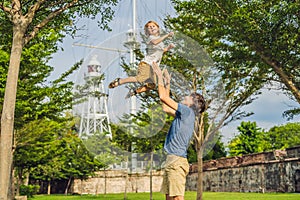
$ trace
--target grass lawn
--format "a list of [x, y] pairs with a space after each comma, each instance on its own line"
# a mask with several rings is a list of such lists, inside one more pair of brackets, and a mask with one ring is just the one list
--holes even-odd
[[[280, 193], [268, 193], [264, 194], [256, 193], [221, 193], [205, 192], [203, 196], [205, 200], [262, 200], [300, 200], [300, 194]], [[124, 194], [108, 194], [106, 195], [101, 195], [95, 196], [89, 195], [77, 196], [49, 195], [51, 196], [43, 195], [37, 195], [31, 200], [89, 200], [94, 200], [98, 199], [109, 200], [124, 200]], [[127, 196], [127, 200], [145, 200], [150, 199], [149, 193], [128, 193]], [[185, 200], [196, 200], [196, 192], [186, 192], [185, 196]], [[153, 200], [164, 200], [164, 196], [160, 193], [153, 193]]]

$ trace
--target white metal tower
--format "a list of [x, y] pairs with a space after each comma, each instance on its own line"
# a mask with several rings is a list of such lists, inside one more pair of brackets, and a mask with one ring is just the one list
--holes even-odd
[[[136, 55], [134, 51], [134, 50], [138, 49], [140, 45], [138, 41], [137, 40], [137, 31], [136, 27], [137, 9], [136, 0], [132, 0], [132, 29], [131, 29], [126, 33], [127, 39], [125, 43], [124, 42], [124, 46], [128, 48], [130, 53], [130, 62], [131, 68], [136, 68], [135, 64], [136, 60]], [[135, 96], [133, 96], [129, 99], [131, 100], [130, 109], [130, 113], [132, 114], [136, 114], [136, 104], [137, 100]], [[132, 163], [131, 167], [131, 171], [134, 172], [137, 168], [137, 154], [132, 152], [131, 163]], [[133, 127], [130, 128], [130, 132], [133, 136], [134, 132]], [[135, 145], [136, 144], [132, 143], [132, 149], [130, 150], [134, 151], [134, 147]]]
[[87, 72], [84, 78], [85, 81], [84, 86], [84, 91], [81, 92], [87, 95], [86, 101], [82, 103], [82, 107], [80, 125], [79, 135], [81, 138], [85, 138], [94, 134], [95, 132], [106, 133], [108, 137], [112, 138], [110, 123], [107, 106], [107, 96], [104, 89], [103, 80], [101, 80], [101, 66], [96, 56], [93, 56], [88, 63], [87, 68]]

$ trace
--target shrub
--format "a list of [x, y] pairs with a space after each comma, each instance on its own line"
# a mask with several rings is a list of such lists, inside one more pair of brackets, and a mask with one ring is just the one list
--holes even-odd
[[20, 195], [26, 195], [28, 197], [33, 197], [33, 195], [37, 194], [37, 193], [39, 190], [40, 186], [38, 185], [21, 185], [20, 188]]

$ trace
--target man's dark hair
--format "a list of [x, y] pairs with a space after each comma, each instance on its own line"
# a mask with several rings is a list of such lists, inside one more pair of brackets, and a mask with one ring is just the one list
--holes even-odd
[[196, 115], [200, 114], [205, 111], [206, 107], [206, 103], [204, 97], [200, 94], [195, 92], [190, 95], [193, 99], [193, 105], [191, 107], [194, 111]]

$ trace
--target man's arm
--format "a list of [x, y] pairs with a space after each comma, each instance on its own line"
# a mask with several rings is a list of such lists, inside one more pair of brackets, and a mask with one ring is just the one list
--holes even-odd
[[[167, 80], [166, 87], [163, 80], [163, 74], [161, 70], [158, 65], [154, 62], [153, 63], [152, 67], [158, 78], [158, 91], [160, 99], [163, 103], [163, 108], [165, 112], [173, 116], [175, 116], [175, 113], [178, 108], [178, 103], [174, 101], [174, 100], [170, 98], [170, 79], [171, 78], [167, 77]], [[165, 74], [169, 74], [168, 73], [166, 70]], [[166, 75], [168, 76], [170, 75]]]
[[[163, 70], [162, 72], [164, 81], [165, 89], [166, 94], [165, 92], [166, 97], [167, 96], [170, 96], [170, 83], [171, 77], [167, 70]], [[177, 112], [166, 104], [164, 102], [162, 105], [163, 110], [168, 114], [172, 116], [175, 116], [175, 112]]]
[[154, 44], [154, 45], [158, 44], [164, 40], [169, 37], [172, 37], [174, 34], [174, 32], [171, 32], [163, 36], [156, 39], [151, 40], [150, 43]]

